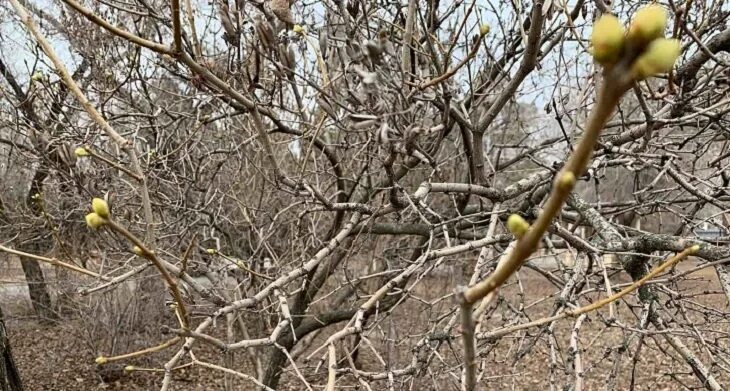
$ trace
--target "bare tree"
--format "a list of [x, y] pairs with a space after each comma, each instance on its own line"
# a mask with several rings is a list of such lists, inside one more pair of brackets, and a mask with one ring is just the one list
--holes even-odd
[[485, 388], [626, 389], [645, 384], [720, 389], [730, 381], [726, 341], [730, 284], [728, 237], [728, 145], [730, 10], [724, 2], [667, 1], [644, 9], [651, 2], [607, 1], [318, 1], [60, 0], [41, 2], [12, 0], [0, 6], [14, 40], [0, 43], [3, 100], [0, 106], [0, 142], [4, 181], [14, 187], [0, 198], [1, 251], [21, 258], [35, 311], [43, 318], [83, 316], [88, 346], [104, 369], [119, 363], [138, 376], [160, 376], [159, 388], [167, 391], [180, 370], [191, 367], [224, 377], [226, 387], [314, 388], [465, 389]]

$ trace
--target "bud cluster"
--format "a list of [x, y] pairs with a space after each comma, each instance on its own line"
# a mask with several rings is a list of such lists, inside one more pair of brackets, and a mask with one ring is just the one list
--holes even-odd
[[96, 229], [106, 224], [110, 216], [110, 212], [109, 207], [106, 201], [100, 198], [94, 198], [92, 201], [92, 208], [93, 212], [86, 215], [85, 217], [87, 225], [92, 228]]
[[615, 65], [625, 56], [630, 56], [633, 61], [630, 67], [631, 74], [637, 80], [642, 80], [654, 75], [671, 71], [681, 51], [679, 40], [665, 38], [664, 33], [667, 23], [667, 12], [660, 5], [651, 5], [638, 10], [635, 14], [627, 30], [615, 16], [608, 14], [601, 16], [595, 23], [591, 37], [592, 55], [597, 62], [606, 67], [611, 67]]

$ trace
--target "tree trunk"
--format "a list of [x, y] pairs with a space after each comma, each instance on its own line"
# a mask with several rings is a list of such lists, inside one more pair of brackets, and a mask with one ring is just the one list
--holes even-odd
[[40, 317], [42, 321], [47, 321], [56, 318], [55, 314], [53, 310], [50, 296], [48, 292], [43, 273], [38, 261], [32, 259], [21, 257], [21, 263], [25, 276], [31, 301], [36, 314]]
[[0, 391], [23, 391], [21, 380], [13, 359], [8, 337], [7, 337], [2, 310], [0, 307], [0, 387]]
[[[44, 321], [57, 318], [53, 310], [51, 300], [41, 267], [38, 261], [34, 259], [26, 258], [21, 257], [21, 263], [28, 286], [29, 294], [33, 307], [37, 315]], [[42, 214], [41, 200], [34, 195], [41, 193], [43, 182], [47, 176], [47, 171], [40, 169], [35, 173], [28, 193], [26, 197], [26, 206], [36, 215]], [[31, 253], [36, 253], [42, 251], [42, 244], [48, 243], [39, 243], [39, 241], [47, 241], [50, 239], [42, 238], [17, 246], [23, 251]], [[52, 242], [48, 245], [52, 246]]]

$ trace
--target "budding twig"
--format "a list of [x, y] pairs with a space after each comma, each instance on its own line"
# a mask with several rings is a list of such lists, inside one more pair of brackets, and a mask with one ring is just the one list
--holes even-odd
[[553, 189], [538, 218], [518, 241], [503, 267], [496, 270], [485, 280], [466, 290], [463, 297], [467, 303], [472, 304], [503, 284], [522, 264], [537, 247], [540, 240], [554, 218], [560, 211], [575, 183], [575, 178], [583, 173], [591, 156], [601, 130], [613, 111], [627, 86], [621, 86], [607, 80], [601, 88], [596, 106], [588, 122], [583, 137], [554, 182]]
[[140, 239], [110, 218], [106, 223], [110, 228], [125, 237], [141, 250], [141, 256], [147, 259], [158, 269], [171, 293], [176, 304], [176, 310], [179, 315], [179, 320], [183, 328], [188, 328], [188, 317], [186, 308], [180, 291], [177, 283], [163, 264], [154, 251], [150, 250]]
[[49, 258], [13, 249], [0, 245], [0, 251], [16, 255], [23, 257], [30, 258], [56, 266], [63, 267], [73, 271], [100, 279], [106, 281], [110, 281], [110, 278], [104, 276], [84, 268], [58, 260], [53, 258]]
[[93, 157], [91, 158], [97, 159], [109, 165], [114, 168], [123, 172], [138, 181], [142, 181], [143, 178], [139, 175], [126, 168], [111, 160], [99, 154], [95, 151], [89, 147], [85, 147], [84, 149], [87, 155]]
[[570, 317], [579, 316], [599, 309], [618, 300], [626, 295], [635, 291], [647, 282], [674, 265], [699, 251], [700, 245], [695, 245], [690, 247], [670, 258], [657, 267], [640, 279], [615, 294], [593, 303], [579, 308], [566, 311], [556, 315], [539, 319], [531, 322], [500, 329], [491, 332], [480, 334], [478, 339], [486, 339], [497, 338], [517, 331], [539, 326]]
[[[465, 390], [470, 391], [475, 390], [475, 365], [470, 361], [475, 359], [473, 334], [474, 324], [471, 312], [472, 304], [493, 292], [515, 273], [536, 249], [542, 237], [559, 213], [574, 187], [576, 180], [586, 169], [601, 131], [617, 106], [622, 95], [638, 80], [642, 80], [655, 74], [671, 70], [679, 54], [679, 41], [660, 38], [666, 25], [666, 13], [660, 6], [652, 5], [638, 11], [626, 34], [618, 19], [607, 14], [596, 22], [591, 38], [594, 60], [604, 66], [604, 81], [599, 90], [596, 104], [589, 118], [582, 138], [553, 182], [552, 190], [536, 221], [530, 226], [518, 216], [510, 216], [508, 227], [518, 240], [505, 262], [483, 281], [458, 294], [462, 313], [465, 354]], [[567, 315], [561, 314], [547, 319], [555, 320]]]
[[162, 343], [156, 346], [134, 352], [129, 353], [121, 355], [109, 357], [101, 356], [97, 357], [96, 362], [97, 364], [102, 365], [114, 361], [119, 361], [137, 357], [152, 353], [163, 350], [169, 347], [174, 345], [182, 339], [179, 337], [175, 337]]

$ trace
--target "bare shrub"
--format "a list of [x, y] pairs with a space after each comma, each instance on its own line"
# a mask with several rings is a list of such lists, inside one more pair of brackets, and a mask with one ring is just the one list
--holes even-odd
[[646, 11], [647, 2], [557, 1], [500, 2], [380, 1], [114, 1], [66, 0], [42, 2], [12, 0], [0, 6], [2, 31], [13, 39], [0, 42], [0, 168], [7, 191], [0, 192], [0, 250], [21, 258], [35, 313], [46, 321], [79, 321], [78, 336], [101, 367], [139, 377], [159, 377], [157, 386], [166, 391], [189, 367], [224, 379], [225, 389], [248, 388], [472, 389], [481, 388], [620, 389], [657, 386], [720, 389], [730, 381], [726, 342], [730, 280], [727, 268], [728, 187], [727, 148], [729, 13], [723, 2], [668, 1]]

